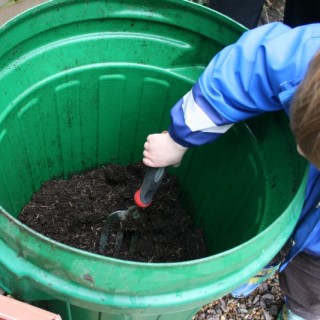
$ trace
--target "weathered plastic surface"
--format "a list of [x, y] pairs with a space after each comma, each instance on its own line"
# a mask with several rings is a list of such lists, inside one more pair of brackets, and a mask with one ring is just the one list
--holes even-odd
[[306, 164], [296, 153], [285, 115], [281, 113], [271, 114], [237, 125], [215, 143], [189, 152], [180, 168], [171, 170], [180, 178], [183, 190], [181, 198], [196, 224], [204, 228], [211, 255], [204, 259], [172, 264], [137, 263], [108, 258], [71, 248], [51, 240], [31, 230], [16, 220], [21, 209], [46, 179], [59, 176], [68, 177], [73, 173], [111, 162], [127, 165], [140, 160], [146, 134], [166, 129], [169, 122], [169, 109], [195, 82], [212, 56], [223, 47], [235, 41], [244, 30], [241, 26], [210, 10], [190, 2], [180, 0], [76, 1], [51, 1], [32, 9], [7, 23], [0, 30], [0, 244], [0, 286], [16, 298], [30, 301], [60, 315], [65, 320], [119, 319], [140, 320], [189, 320], [201, 306], [229, 292], [263, 267], [283, 245], [294, 227], [302, 204], [305, 182]]

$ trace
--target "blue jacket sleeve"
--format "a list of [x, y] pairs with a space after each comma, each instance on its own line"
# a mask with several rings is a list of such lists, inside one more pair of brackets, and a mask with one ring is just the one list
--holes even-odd
[[169, 132], [173, 139], [181, 145], [188, 147], [212, 142], [231, 127], [233, 123], [241, 121], [265, 112], [280, 110], [284, 108], [279, 97], [288, 86], [296, 86], [303, 78], [311, 59], [320, 47], [320, 24], [312, 24], [292, 29], [281, 23], [271, 23], [248, 31], [242, 35], [236, 43], [225, 48], [213, 58], [202, 75], [190, 91], [178, 101], [171, 111], [171, 124]]

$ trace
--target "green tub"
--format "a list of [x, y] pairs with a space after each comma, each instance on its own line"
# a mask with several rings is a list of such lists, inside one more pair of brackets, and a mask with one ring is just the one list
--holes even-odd
[[141, 160], [144, 140], [148, 134], [166, 129], [169, 123], [169, 110], [176, 101], [191, 88], [213, 55], [240, 36], [244, 28], [227, 18], [197, 4], [180, 0], [131, 0], [123, 1], [109, 0], [79, 1], [62, 0], [47, 2], [18, 16], [0, 28], [0, 287], [13, 296], [60, 314], [64, 320], [189, 320], [203, 305], [228, 293], [262, 268], [278, 251], [292, 232], [302, 205], [305, 184], [306, 164], [296, 153], [286, 118], [282, 113], [269, 114], [235, 126], [217, 142], [188, 152], [180, 168], [170, 171], [180, 179], [182, 188], [181, 201], [198, 227], [203, 227], [210, 254], [207, 258], [179, 263], [139, 263], [108, 258], [72, 248], [49, 239], [23, 225], [16, 219], [21, 209], [46, 180], [56, 177], [64, 177], [109, 163], [126, 165]]

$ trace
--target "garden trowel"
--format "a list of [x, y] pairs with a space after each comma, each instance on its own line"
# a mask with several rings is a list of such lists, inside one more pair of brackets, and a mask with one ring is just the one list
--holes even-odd
[[[127, 210], [119, 210], [112, 213], [108, 216], [103, 225], [99, 246], [99, 253], [103, 254], [106, 247], [110, 231], [111, 226], [116, 222], [122, 221], [126, 219], [130, 214], [133, 219], [139, 219], [140, 217], [139, 208], [144, 208], [149, 207], [151, 203], [154, 195], [161, 183], [165, 172], [165, 168], [161, 167], [162, 168], [149, 168], [144, 178], [141, 188], [137, 190], [134, 196], [135, 205], [130, 206]], [[115, 252], [119, 252], [121, 248], [124, 235], [122, 230], [118, 230], [116, 237], [115, 246]], [[132, 256], [139, 236], [137, 233], [133, 233], [130, 244], [129, 255]]]

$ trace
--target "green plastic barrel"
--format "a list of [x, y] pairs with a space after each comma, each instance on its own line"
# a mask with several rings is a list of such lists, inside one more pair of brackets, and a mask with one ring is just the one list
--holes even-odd
[[180, 168], [170, 170], [181, 182], [181, 203], [188, 211], [196, 225], [203, 228], [210, 254], [207, 258], [177, 263], [140, 263], [109, 258], [79, 250], [51, 240], [20, 223], [17, 219], [20, 211], [45, 181], [55, 177], [64, 177], [109, 163], [127, 165], [141, 160], [144, 140], [148, 134], [166, 129], [169, 123], [169, 111], [176, 100], [189, 90], [213, 55], [225, 46], [235, 41], [245, 29], [233, 21], [202, 6], [183, 0], [125, 0], [62, 1], [51, 1], [27, 11], [5, 24], [0, 30], [0, 277], [1, 288], [18, 299], [25, 300], [60, 314], [64, 320], [156, 320], [189, 320], [203, 305], [228, 293], [262, 268], [277, 252], [286, 241], [294, 227], [302, 205], [305, 184], [306, 164], [296, 153], [286, 117], [281, 113], [273, 113], [236, 125], [216, 143], [190, 150]]

